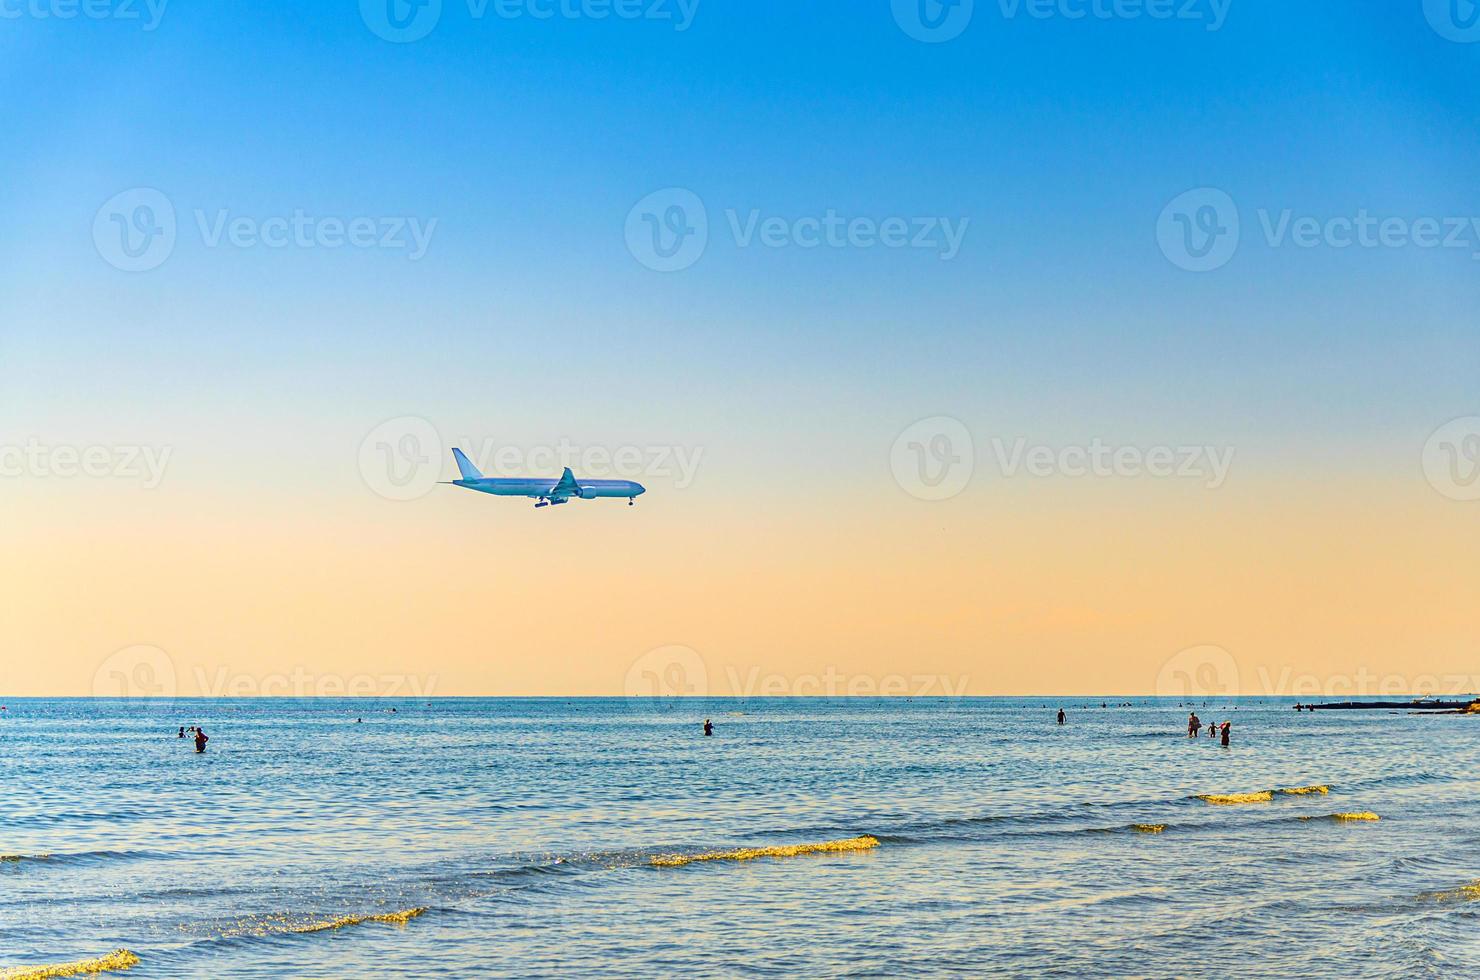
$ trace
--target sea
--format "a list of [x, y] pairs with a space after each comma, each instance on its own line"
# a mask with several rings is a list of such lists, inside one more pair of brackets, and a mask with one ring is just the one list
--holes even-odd
[[[176, 700], [6, 699], [0, 715], [0, 978], [120, 975], [131, 978], [1011, 976], [1140, 977], [1447, 977], [1480, 975], [1480, 718], [1387, 710], [1295, 712], [1293, 699], [1032, 698], [930, 699], [692, 699]], [[1189, 708], [1204, 721], [1230, 722], [1230, 742], [1185, 736]], [[179, 727], [201, 726], [210, 738], [201, 754]]]

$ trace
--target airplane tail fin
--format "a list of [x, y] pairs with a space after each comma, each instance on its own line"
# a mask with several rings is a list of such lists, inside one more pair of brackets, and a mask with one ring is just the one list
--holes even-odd
[[477, 468], [459, 448], [454, 448], [452, 451], [463, 480], [477, 480], [482, 479], [483, 475]]

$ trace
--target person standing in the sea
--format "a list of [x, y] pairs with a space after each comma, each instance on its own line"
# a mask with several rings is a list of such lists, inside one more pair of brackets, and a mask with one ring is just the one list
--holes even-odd
[[1061, 726], [1066, 723], [1066, 712], [1060, 707], [1057, 714], [1057, 724]]
[[203, 730], [197, 727], [195, 737], [195, 747], [197, 753], [204, 753], [208, 737]]
[[1229, 747], [1231, 722], [1225, 721], [1221, 727], [1221, 747]]
[[703, 735], [708, 737], [713, 735], [713, 726], [710, 719], [705, 719], [703, 726]]
[[1200, 731], [1201, 723], [1195, 712], [1189, 713], [1188, 728], [1188, 737], [1193, 738], [1197, 737]]

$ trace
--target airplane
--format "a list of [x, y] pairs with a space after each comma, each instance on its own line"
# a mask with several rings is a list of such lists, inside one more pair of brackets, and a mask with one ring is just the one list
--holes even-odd
[[569, 467], [565, 467], [559, 480], [531, 478], [489, 478], [484, 476], [460, 449], [454, 447], [452, 451], [462, 478], [455, 481], [440, 481], [452, 485], [493, 495], [535, 498], [535, 508], [565, 504], [572, 498], [590, 499], [599, 498], [626, 498], [629, 505], [635, 504], [635, 498], [646, 492], [646, 488], [637, 482], [626, 480], [589, 479], [577, 480]]

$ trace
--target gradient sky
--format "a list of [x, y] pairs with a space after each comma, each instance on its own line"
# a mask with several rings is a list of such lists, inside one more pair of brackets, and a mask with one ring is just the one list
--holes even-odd
[[[444, 0], [434, 30], [410, 44], [383, 40], [354, 1], [280, 7], [171, 3], [158, 20], [57, 18], [58, 0], [3, 6], [0, 184], [0, 445], [169, 449], [164, 479], [54, 476], [32, 467], [0, 477], [0, 694], [92, 694], [136, 644], [162, 649], [180, 694], [201, 693], [200, 679], [412, 677], [441, 694], [620, 694], [667, 657], [697, 690], [733, 694], [733, 676], [777, 677], [782, 692], [809, 693], [808, 678], [963, 680], [971, 693], [1162, 693], [1180, 650], [1210, 645], [1225, 688], [1262, 692], [1281, 673], [1332, 688], [1363, 673], [1433, 690], [1425, 676], [1474, 675], [1480, 624], [1480, 506], [1424, 478], [1432, 432], [1453, 419], [1480, 415], [1480, 231], [1463, 248], [1271, 246], [1259, 216], [1480, 217], [1480, 45], [1443, 38], [1420, 0], [1311, 5], [1231, 0], [1226, 21], [1007, 15], [1011, 3], [980, 0], [958, 38], [924, 44], [903, 31], [889, 2], [701, 2], [687, 31], [661, 20], [474, 16], [466, 0]], [[550, 511], [441, 486], [408, 502], [384, 498], [361, 445], [382, 422], [426, 419], [447, 480], [452, 444], [677, 447], [700, 460], [691, 483], [654, 472], [637, 507], [597, 501]], [[1047, 446], [1220, 446], [1235, 452], [1227, 480], [1004, 475], [991, 440]], [[420, 260], [399, 249], [207, 246], [194, 215], [414, 218], [437, 226]], [[727, 225], [737, 215], [968, 220], [959, 255], [917, 249], [739, 246]], [[1242, 221], [1238, 252], [1213, 272], [1182, 270], [1158, 246], [1158, 216], [1182, 192], [1210, 186], [1229, 194]], [[701, 259], [679, 272], [653, 272], [626, 245], [628, 214], [649, 193], [676, 186], [704, 202], [711, 235]], [[969, 482], [950, 500], [921, 501], [894, 477], [895, 439], [917, 419], [958, 419], [976, 446]], [[176, 245], [157, 269], [120, 271], [93, 241], [100, 207], [133, 188], [158, 189], [177, 213]]]

